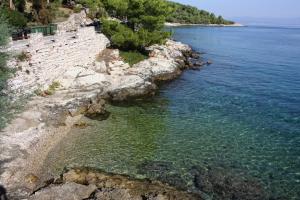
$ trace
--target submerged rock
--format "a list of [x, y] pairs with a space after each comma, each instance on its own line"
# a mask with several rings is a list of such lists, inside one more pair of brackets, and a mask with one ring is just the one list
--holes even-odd
[[210, 59], [208, 62], [207, 60], [207, 65], [209, 65], [213, 64], [213, 63]]
[[175, 171], [172, 163], [170, 162], [156, 161], [145, 161], [145, 162], [138, 166], [138, 173], [140, 174], [147, 175], [147, 177], [152, 177], [155, 179], [180, 189], [187, 190], [187, 184], [185, 180], [178, 174], [173, 172]]
[[199, 53], [195, 52], [191, 53], [190, 57], [194, 59], [199, 59], [200, 57]]
[[96, 102], [91, 102], [89, 106], [88, 104], [87, 111], [85, 112], [85, 116], [89, 118], [96, 118], [98, 116], [102, 116], [108, 113], [107, 112], [105, 109], [105, 100], [101, 99]]
[[246, 200], [260, 200], [269, 199], [268, 195], [261, 184], [261, 183], [254, 179], [251, 179], [247, 177], [243, 177], [231, 174], [224, 169], [216, 168], [209, 168], [207, 169], [195, 166], [191, 169], [191, 173], [194, 177], [193, 183], [196, 188], [202, 192], [206, 193], [206, 194], [214, 197], [214, 199], [223, 200], [237, 200], [241, 199]]

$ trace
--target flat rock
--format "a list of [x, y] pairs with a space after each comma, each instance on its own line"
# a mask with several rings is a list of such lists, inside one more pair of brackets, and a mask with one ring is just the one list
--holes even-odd
[[89, 185], [87, 186], [74, 183], [67, 183], [65, 184], [56, 186], [52, 186], [50, 187], [37, 192], [28, 199], [31, 200], [80, 200], [89, 198], [95, 191], [98, 188], [94, 185]]

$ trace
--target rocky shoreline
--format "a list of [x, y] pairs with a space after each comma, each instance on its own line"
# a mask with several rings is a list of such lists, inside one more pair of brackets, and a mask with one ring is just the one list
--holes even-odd
[[[0, 166], [0, 182], [7, 190], [10, 199], [27, 199], [32, 192], [45, 181], [38, 178], [40, 167], [49, 152], [70, 130], [82, 116], [92, 117], [106, 114], [105, 103], [111, 101], [123, 101], [150, 95], [154, 95], [158, 87], [156, 83], [174, 79], [180, 75], [184, 69], [191, 68], [196, 69], [206, 63], [193, 62], [199, 57], [189, 46], [170, 40], [164, 45], [155, 45], [149, 48], [149, 58], [131, 67], [120, 58], [118, 50], [104, 48], [110, 44], [103, 34], [95, 35], [89, 27], [81, 31], [82, 35], [75, 36], [68, 34], [59, 36], [63, 40], [52, 39], [50, 48], [47, 41], [41, 38], [38, 39], [38, 45], [31, 43], [11, 50], [21, 49], [29, 58], [22, 62], [15, 60], [10, 61], [9, 66], [20, 69], [8, 83], [10, 89], [7, 93], [17, 96], [35, 92], [39, 95], [33, 97], [26, 105], [21, 113], [1, 132], [0, 141], [1, 145]], [[59, 63], [55, 60], [42, 61], [43, 57], [48, 58], [55, 53], [63, 52], [68, 54], [69, 50], [71, 55], [85, 56], [89, 53], [88, 58], [80, 58], [73, 64], [63, 58]], [[85, 49], [76, 48], [81, 40], [92, 43], [98, 41], [98, 46]], [[57, 85], [53, 91], [49, 91], [55, 81]], [[167, 184], [158, 188], [167, 188]], [[102, 54], [106, 51], [108, 58]], [[70, 46], [66, 50], [63, 46]]]
[[31, 195], [30, 200], [37, 200], [41, 199], [45, 200], [49, 199], [64, 199], [68, 200], [75, 199], [100, 199], [109, 200], [116, 199], [129, 200], [133, 199], [140, 200], [138, 199], [158, 200], [162, 200], [166, 199], [171, 200], [183, 200], [187, 199], [191, 200], [202, 199], [200, 195], [187, 192], [180, 190], [159, 181], [153, 181], [146, 179], [141, 180], [132, 178], [125, 175], [112, 174], [100, 171], [100, 170], [88, 168], [77, 168], [73, 169], [66, 169], [64, 173], [59, 177], [48, 180], [45, 185], [35, 191]]

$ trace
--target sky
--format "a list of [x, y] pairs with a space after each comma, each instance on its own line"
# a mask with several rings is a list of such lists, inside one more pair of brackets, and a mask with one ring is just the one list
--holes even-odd
[[239, 18], [246, 18], [244, 17], [253, 18], [280, 18], [284, 19], [291, 18], [300, 18], [300, 0], [172, 0], [181, 3], [192, 5], [197, 7], [208, 11], [213, 12], [217, 15], [221, 15], [227, 18], [232, 18], [230, 19]]

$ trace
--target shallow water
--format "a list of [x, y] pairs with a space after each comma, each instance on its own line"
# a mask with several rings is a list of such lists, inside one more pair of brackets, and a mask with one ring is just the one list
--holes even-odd
[[[83, 165], [104, 169], [110, 172], [123, 173], [138, 177], [146, 177], [155, 179], [163, 173], [170, 177], [176, 175], [189, 188], [193, 187], [190, 170], [193, 166], [214, 167], [220, 167], [242, 176], [251, 176], [264, 183], [265, 188], [276, 197], [282, 197], [286, 199], [300, 199], [300, 29], [270, 28], [257, 27], [225, 28], [182, 27], [174, 29], [176, 39], [189, 44], [198, 51], [205, 52], [203, 58], [213, 60], [213, 64], [205, 67], [198, 71], [186, 71], [179, 79], [167, 84], [163, 85], [157, 96], [152, 99], [127, 105], [109, 106], [110, 116], [106, 121], [96, 121], [88, 120], [91, 126], [85, 129], [76, 129], [51, 152], [43, 168], [50, 173], [59, 173], [64, 166], [79, 166]], [[147, 162], [158, 163], [167, 163], [167, 169], [155, 169], [148, 172], [141, 167]], [[161, 168], [165, 166], [158, 164]]]

